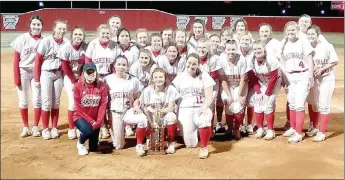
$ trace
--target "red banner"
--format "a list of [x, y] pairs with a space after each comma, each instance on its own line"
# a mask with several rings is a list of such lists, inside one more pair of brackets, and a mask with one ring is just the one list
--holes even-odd
[[[131, 31], [134, 31], [139, 28], [145, 28], [151, 31], [159, 31], [166, 27], [171, 27], [175, 29], [185, 29], [189, 31], [191, 30], [191, 26], [195, 19], [202, 19], [206, 24], [207, 31], [219, 31], [224, 27], [228, 27], [233, 24], [233, 22], [240, 18], [244, 18], [247, 22], [249, 31], [258, 31], [259, 24], [263, 23], [267, 23], [271, 25], [274, 31], [283, 31], [284, 25], [289, 21], [298, 21], [298, 17], [271, 17], [249, 16], [203, 16], [175, 15], [156, 10], [126, 10], [122, 9], [110, 10], [88, 9], [43, 9], [22, 14], [1, 14], [1, 31], [27, 31], [29, 19], [33, 15], [39, 15], [43, 18], [45, 31], [52, 31], [54, 20], [59, 19], [67, 20], [69, 29], [77, 25], [83, 26], [86, 31], [95, 31], [99, 25], [107, 22], [108, 18], [114, 15], [119, 15], [122, 20], [123, 26], [127, 28]], [[344, 18], [331, 18], [313, 17], [312, 22], [320, 27], [322, 32], [344, 32]]]

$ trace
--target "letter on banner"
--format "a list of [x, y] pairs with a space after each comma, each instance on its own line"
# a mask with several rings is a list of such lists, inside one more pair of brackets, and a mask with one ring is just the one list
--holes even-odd
[[3, 25], [6, 30], [11, 30], [9, 29], [15, 30], [16, 28], [16, 26], [19, 20], [19, 16], [17, 15], [3, 15]]
[[222, 29], [224, 24], [226, 20], [226, 17], [222, 17], [216, 16], [217, 17], [212, 17], [212, 28], [216, 30], [218, 30]]
[[189, 16], [177, 16], [176, 25], [178, 29], [186, 29], [188, 24], [189, 24], [190, 18]]

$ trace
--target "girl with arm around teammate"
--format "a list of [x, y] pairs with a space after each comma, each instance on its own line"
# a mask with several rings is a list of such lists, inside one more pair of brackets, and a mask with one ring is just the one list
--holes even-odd
[[[98, 151], [98, 145], [100, 128], [103, 123], [106, 111], [108, 100], [108, 88], [104, 83], [99, 81], [97, 77], [98, 75], [95, 64], [91, 62], [84, 65], [83, 69], [83, 73], [78, 81], [75, 85], [73, 90], [73, 94], [75, 106], [75, 112], [73, 117], [75, 126], [78, 128], [81, 133], [79, 138], [77, 141], [77, 149], [79, 155], [85, 155], [89, 152], [94, 152]], [[83, 144], [89, 139], [89, 150]]]
[[193, 53], [187, 56], [187, 70], [177, 75], [177, 76], [173, 81], [174, 85], [180, 94], [181, 96], [178, 103], [178, 119], [182, 126], [183, 136], [184, 142], [187, 148], [196, 147], [198, 141], [197, 130], [199, 130], [200, 136], [200, 144], [201, 148], [199, 154], [199, 158], [203, 159], [208, 157], [208, 152], [207, 145], [210, 138], [211, 130], [211, 122], [213, 114], [210, 108], [214, 99], [212, 97], [213, 87], [216, 83], [207, 72], [201, 72], [199, 68], [200, 60], [199, 56]]

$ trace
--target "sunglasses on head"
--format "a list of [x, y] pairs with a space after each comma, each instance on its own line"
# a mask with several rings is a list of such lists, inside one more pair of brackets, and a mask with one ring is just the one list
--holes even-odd
[[92, 69], [90, 69], [85, 72], [89, 75], [94, 73], [96, 71]]

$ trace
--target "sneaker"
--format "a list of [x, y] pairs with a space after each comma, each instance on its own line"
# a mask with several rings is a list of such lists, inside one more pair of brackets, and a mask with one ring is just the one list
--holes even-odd
[[241, 125], [239, 129], [240, 132], [245, 133], [246, 133], [246, 126], [245, 125]]
[[133, 135], [134, 135], [134, 133], [131, 127], [132, 126], [126, 126], [125, 129], [125, 133], [127, 137], [129, 137]]
[[286, 132], [289, 128], [290, 129], [291, 126], [289, 121], [286, 121], [285, 126], [284, 124], [283, 128]]
[[52, 139], [56, 139], [59, 138], [58, 129], [56, 128], [52, 128], [51, 131], [51, 137]]
[[137, 144], [136, 147], [136, 152], [137, 156], [141, 157], [145, 155], [145, 151], [142, 144]]
[[77, 138], [80, 138], [80, 134], [81, 134], [79, 130], [80, 129], [76, 129], [76, 134]]
[[259, 128], [256, 132], [255, 137], [258, 139], [262, 138], [264, 136], [264, 132], [263, 128]]
[[204, 148], [200, 148], [199, 154], [199, 158], [202, 159], [206, 159], [208, 156], [208, 148], [206, 147]]
[[32, 136], [37, 137], [41, 136], [38, 126], [34, 126], [31, 131], [32, 135]]
[[267, 132], [265, 136], [262, 138], [265, 140], [271, 140], [275, 138], [275, 134], [274, 130], [268, 130], [265, 132]]
[[217, 133], [222, 127], [222, 123], [221, 122], [217, 122], [215, 130]]
[[71, 141], [72, 140], [76, 138], [76, 133], [75, 129], [69, 129], [68, 132], [68, 137]]
[[250, 124], [246, 126], [246, 132], [250, 135], [252, 135], [254, 132], [254, 126]]
[[295, 133], [291, 136], [288, 138], [288, 142], [291, 143], [297, 143], [301, 141], [302, 141], [302, 135], [300, 135], [300, 134], [296, 132], [297, 133]]
[[167, 154], [174, 154], [175, 152], [175, 150], [174, 143], [170, 143], [166, 151]]
[[307, 136], [310, 137], [317, 135], [317, 133], [320, 131], [318, 129], [311, 126], [306, 133]]
[[283, 136], [286, 137], [290, 137], [295, 134], [296, 131], [291, 127], [286, 131], [284, 132]]
[[81, 144], [78, 139], [77, 142], [77, 146], [78, 154], [82, 156], [85, 155], [89, 154], [88, 153], [88, 149], [83, 145], [85, 144]]
[[107, 129], [104, 127], [102, 127], [101, 130], [101, 138], [104, 139], [108, 139], [110, 137], [108, 129]]
[[30, 136], [31, 134], [28, 127], [24, 127], [21, 134], [20, 135], [22, 138]]
[[319, 131], [318, 132], [314, 138], [313, 139], [314, 142], [320, 142], [325, 140], [326, 134]]
[[47, 128], [43, 130], [42, 131], [42, 136], [44, 140], [48, 140], [51, 139], [51, 135], [49, 129]]

